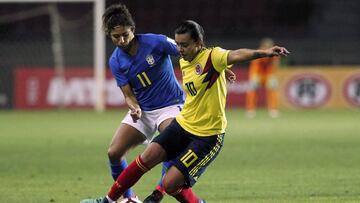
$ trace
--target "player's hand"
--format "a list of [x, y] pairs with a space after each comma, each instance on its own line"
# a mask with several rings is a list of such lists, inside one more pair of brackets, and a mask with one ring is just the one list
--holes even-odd
[[234, 73], [230, 70], [226, 69], [225, 72], [225, 76], [227, 81], [231, 83], [232, 83], [236, 80], [236, 76], [235, 73]]
[[291, 53], [286, 49], [287, 48], [276, 46], [273, 47], [268, 49], [267, 50], [268, 53], [267, 53], [269, 57], [276, 56], [286, 56]]
[[138, 122], [136, 121], [139, 120], [141, 118], [142, 112], [140, 108], [138, 106], [137, 108], [132, 105], [129, 105], [130, 112], [130, 116], [132, 117], [134, 123]]

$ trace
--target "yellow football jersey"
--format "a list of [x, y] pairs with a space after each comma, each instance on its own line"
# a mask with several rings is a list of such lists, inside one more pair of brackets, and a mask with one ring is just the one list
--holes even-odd
[[181, 112], [176, 118], [177, 122], [187, 131], [198, 136], [209, 136], [224, 133], [227, 123], [225, 113], [226, 95], [227, 95], [225, 74], [224, 70], [228, 68], [227, 59], [229, 51], [216, 46], [215, 48], [205, 48], [190, 62], [180, 59], [180, 68], [182, 72], [183, 84], [183, 89], [186, 93], [186, 98], [183, 110]]

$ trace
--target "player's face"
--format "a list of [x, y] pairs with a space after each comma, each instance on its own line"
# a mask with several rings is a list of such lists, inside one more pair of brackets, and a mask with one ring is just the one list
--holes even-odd
[[131, 26], [116, 26], [111, 30], [110, 35], [113, 43], [120, 48], [124, 50], [129, 50], [131, 45], [131, 43], [130, 43], [134, 37], [134, 30], [135, 28]]
[[191, 61], [195, 58], [202, 46], [201, 46], [200, 42], [197, 42], [192, 39], [189, 33], [185, 33], [183, 34], [175, 34], [175, 41], [177, 45], [177, 48], [182, 58], [187, 61]]

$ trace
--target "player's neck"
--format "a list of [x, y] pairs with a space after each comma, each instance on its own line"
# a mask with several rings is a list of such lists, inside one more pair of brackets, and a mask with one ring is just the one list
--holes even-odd
[[206, 48], [202, 46], [196, 51], [196, 52], [192, 58], [192, 59], [188, 61], [191, 62]]
[[126, 50], [127, 53], [132, 56], [136, 55], [138, 48], [138, 41], [135, 36], [132, 41], [129, 43], [131, 43], [128, 50]]

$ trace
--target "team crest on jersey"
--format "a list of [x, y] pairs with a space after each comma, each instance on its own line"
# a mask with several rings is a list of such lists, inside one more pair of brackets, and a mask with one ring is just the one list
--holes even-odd
[[199, 75], [202, 73], [202, 68], [201, 64], [196, 64], [195, 68], [195, 72], [198, 76]]
[[147, 62], [150, 66], [151, 67], [155, 65], [155, 61], [153, 56], [150, 54], [146, 56], [146, 60]]

